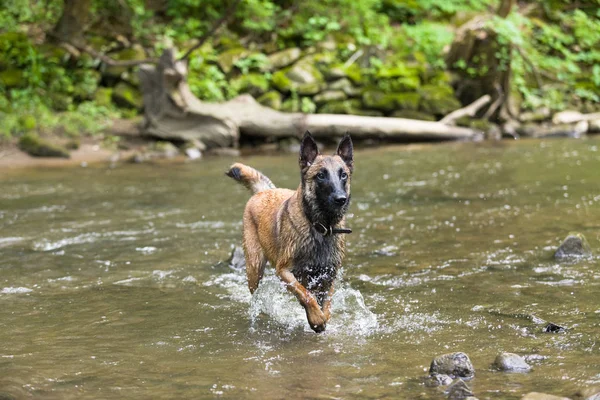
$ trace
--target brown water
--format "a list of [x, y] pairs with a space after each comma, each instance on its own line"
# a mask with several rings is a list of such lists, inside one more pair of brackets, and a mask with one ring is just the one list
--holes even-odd
[[[570, 396], [580, 388], [600, 384], [600, 258], [560, 264], [552, 259], [553, 251], [570, 230], [584, 233], [598, 254], [600, 250], [600, 140], [521, 141], [496, 145], [472, 144], [357, 150], [353, 188], [347, 256], [327, 332], [317, 335], [308, 329], [302, 309], [270, 273], [252, 299], [245, 286], [245, 274], [220, 263], [241, 240], [241, 214], [249, 193], [222, 174], [232, 159], [218, 158], [183, 164], [0, 171], [0, 396], [20, 398], [230, 398], [234, 399], [327, 398], [444, 398], [443, 389], [426, 387], [422, 380], [434, 355], [457, 351], [467, 352], [476, 367], [476, 377], [469, 383], [479, 399], [517, 399], [532, 390]], [[278, 186], [296, 188], [299, 177], [295, 155], [248, 157], [242, 161], [263, 170]], [[489, 369], [500, 351], [542, 355], [529, 374], [505, 374]], [[532, 316], [568, 327], [566, 334], [543, 334], [543, 323]]]

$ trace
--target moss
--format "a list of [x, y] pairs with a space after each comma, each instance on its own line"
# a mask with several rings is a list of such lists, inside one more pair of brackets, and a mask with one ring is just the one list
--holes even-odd
[[231, 72], [236, 62], [249, 56], [253, 53], [245, 48], [238, 47], [226, 51], [220, 54], [217, 58], [217, 63], [223, 72], [227, 74]]
[[263, 105], [277, 110], [281, 109], [282, 103], [281, 94], [276, 91], [269, 91], [261, 96], [256, 100]]
[[288, 66], [292, 64], [298, 60], [302, 56], [302, 51], [298, 48], [290, 48], [285, 50], [274, 53], [268, 56], [269, 68], [271, 70], [275, 70], [283, 68]]
[[393, 111], [398, 109], [411, 110], [417, 110], [419, 105], [420, 97], [418, 93], [411, 92], [387, 94], [381, 91], [375, 90], [368, 90], [364, 92], [362, 97], [364, 106], [368, 108], [384, 111]]
[[0, 82], [4, 87], [8, 88], [25, 87], [27, 83], [24, 77], [23, 71], [18, 69], [8, 69], [0, 72]]
[[68, 150], [58, 145], [52, 144], [41, 138], [36, 134], [32, 133], [28, 133], [20, 138], [18, 145], [21, 150], [35, 157], [54, 157], [69, 158], [70, 156]]
[[297, 93], [301, 95], [305, 95], [307, 96], [314, 95], [320, 92], [322, 88], [321, 84], [317, 83], [304, 83], [306, 84], [301, 84], [297, 85], [296, 90]]
[[116, 104], [121, 107], [140, 110], [143, 106], [143, 99], [141, 94], [138, 90], [123, 82], [120, 82], [114, 89], [112, 94], [112, 98], [115, 103]]
[[314, 102], [318, 104], [329, 103], [327, 102], [344, 100], [348, 97], [343, 91], [339, 90], [327, 90], [322, 92], [314, 97]]
[[280, 91], [284, 93], [289, 93], [291, 90], [293, 85], [292, 81], [288, 78], [286, 74], [286, 69], [275, 72], [272, 76], [272, 85]]
[[269, 81], [263, 74], [253, 73], [248, 74], [242, 75], [234, 79], [229, 82], [236, 92], [241, 93], [248, 93], [255, 97], [259, 96], [267, 91], [269, 87]]
[[357, 64], [353, 64], [349, 66], [345, 66], [344, 64], [336, 64], [338, 65], [333, 65], [327, 74], [327, 79], [334, 80], [345, 77], [350, 79], [356, 84], [361, 84], [363, 80], [362, 73], [360, 68]]
[[356, 99], [351, 100], [335, 101], [328, 102], [321, 106], [318, 111], [319, 113], [336, 114], [355, 114], [355, 110], [359, 109], [362, 105], [361, 101]]
[[31, 131], [37, 128], [37, 123], [36, 119], [33, 115], [27, 114], [19, 117], [19, 122], [20, 128], [21, 126], [24, 131]]
[[[136, 44], [131, 47], [113, 53], [109, 53], [109, 55], [113, 60], [122, 61], [126, 61], [143, 60], [147, 58], [147, 56], [142, 46], [138, 44]], [[108, 66], [104, 72], [104, 75], [115, 77], [119, 77], [131, 67], [124, 66]]]
[[108, 107], [112, 105], [112, 100], [113, 88], [99, 87], [94, 94], [94, 100], [97, 105], [101, 106]]
[[288, 93], [294, 91], [302, 95], [313, 95], [319, 92], [322, 88], [324, 80], [322, 75], [313, 65], [307, 64], [297, 64], [293, 66], [276, 72], [272, 75], [272, 83], [275, 88], [284, 93]]
[[48, 43], [44, 43], [37, 48], [40, 53], [45, 59], [47, 61], [59, 64], [61, 64], [68, 60], [71, 56], [69, 52], [65, 48]]
[[453, 89], [448, 85], [443, 84], [437, 85], [428, 84], [421, 87], [418, 92], [421, 96], [420, 110], [424, 112], [436, 115], [444, 115], [461, 107], [461, 105], [454, 95]]

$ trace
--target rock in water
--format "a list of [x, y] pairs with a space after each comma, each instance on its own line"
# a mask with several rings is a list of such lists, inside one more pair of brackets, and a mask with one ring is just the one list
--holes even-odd
[[465, 400], [472, 397], [473, 393], [468, 385], [461, 379], [457, 379], [447, 390], [449, 400]]
[[559, 247], [555, 253], [554, 257], [558, 260], [563, 260], [568, 259], [588, 257], [592, 256], [592, 252], [591, 248], [584, 235], [576, 232], [572, 232], [567, 236], [563, 242]]
[[579, 390], [575, 395], [574, 397], [575, 399], [592, 400], [600, 400], [600, 386], [595, 386], [597, 387], [591, 387]]
[[445, 374], [454, 377], [472, 378], [475, 374], [474, 368], [468, 356], [462, 352], [456, 352], [443, 355], [434, 358], [431, 364], [429, 371], [431, 375], [436, 374]]
[[523, 400], [570, 400], [569, 398], [556, 396], [548, 394], [536, 392], [530, 392], [520, 399]]
[[231, 268], [238, 270], [244, 269], [245, 267], [245, 257], [244, 252], [242, 247], [238, 246], [237, 246], [232, 250], [231, 255], [227, 262]]
[[501, 371], [507, 372], [524, 373], [529, 372], [531, 368], [522, 357], [516, 354], [512, 353], [500, 353], [496, 358], [494, 362], [493, 367]]
[[548, 322], [546, 326], [544, 327], [543, 332], [546, 333], [564, 333], [566, 332], [566, 328], [563, 327], [558, 325], [551, 322]]
[[425, 380], [425, 385], [431, 387], [446, 386], [450, 385], [453, 381], [453, 378], [448, 375], [444, 374], [435, 374], [428, 376]]

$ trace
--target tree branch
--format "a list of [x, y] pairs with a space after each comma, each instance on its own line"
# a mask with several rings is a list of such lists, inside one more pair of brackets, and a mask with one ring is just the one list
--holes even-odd
[[485, 95], [483, 96], [467, 106], [456, 110], [450, 113], [440, 120], [439, 123], [448, 125], [452, 124], [455, 120], [460, 118], [464, 116], [468, 116], [473, 117], [479, 109], [488, 104], [491, 100], [491, 95]]
[[212, 28], [200, 37], [198, 43], [188, 50], [178, 61], [186, 60], [191, 54], [194, 51], [200, 47], [221, 28], [221, 26], [227, 22], [234, 15], [235, 11], [241, 0], [234, 0], [229, 7], [225, 12], [222, 17], [213, 24]]

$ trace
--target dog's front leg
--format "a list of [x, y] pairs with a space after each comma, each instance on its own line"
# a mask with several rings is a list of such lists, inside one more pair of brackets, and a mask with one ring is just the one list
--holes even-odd
[[325, 330], [327, 320], [316, 299], [295, 277], [287, 268], [277, 268], [277, 274], [282, 281], [286, 284], [288, 290], [294, 294], [305, 309], [308, 321], [311, 328], [316, 332], [321, 332]]
[[322, 310], [326, 320], [328, 322], [331, 316], [331, 311], [330, 313], [331, 305], [331, 301], [334, 293], [334, 289], [333, 282], [323, 303], [323, 305]]

